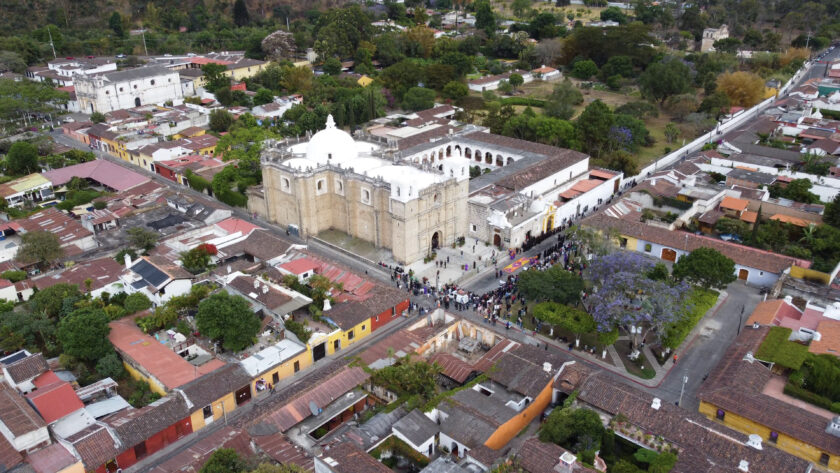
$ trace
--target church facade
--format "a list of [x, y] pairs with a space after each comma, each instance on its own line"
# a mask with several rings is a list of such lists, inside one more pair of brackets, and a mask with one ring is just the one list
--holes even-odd
[[305, 238], [333, 228], [391, 251], [396, 261], [406, 265], [423, 258], [441, 246], [450, 245], [465, 235], [467, 227], [467, 201], [469, 189], [469, 162], [462, 158], [446, 160], [439, 168], [401, 164], [394, 157], [396, 150], [385, 140], [355, 140], [347, 133], [336, 127], [330, 116], [326, 128], [305, 141], [268, 142], [262, 157], [263, 185], [249, 190], [249, 209], [270, 221], [295, 229]]

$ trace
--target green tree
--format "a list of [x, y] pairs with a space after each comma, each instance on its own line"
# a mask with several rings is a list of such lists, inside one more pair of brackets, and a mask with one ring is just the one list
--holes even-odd
[[450, 81], [443, 87], [442, 94], [445, 97], [453, 100], [457, 100], [468, 95], [469, 94], [469, 90], [467, 85], [461, 82], [455, 81]]
[[253, 100], [254, 105], [262, 105], [267, 104], [273, 102], [274, 98], [274, 94], [271, 90], [264, 88], [260, 88], [256, 93]]
[[595, 62], [590, 59], [586, 59], [575, 62], [572, 68], [571, 74], [572, 76], [582, 80], [587, 80], [598, 74], [598, 68]]
[[137, 292], [127, 296], [123, 304], [124, 307], [128, 314], [133, 314], [148, 309], [152, 307], [152, 302], [143, 293]]
[[57, 336], [64, 353], [79, 359], [92, 362], [100, 359], [112, 352], [113, 348], [107, 338], [110, 331], [108, 324], [109, 318], [102, 309], [88, 307], [74, 311], [60, 321], [58, 325]]
[[424, 110], [430, 108], [434, 105], [436, 94], [434, 90], [420, 87], [412, 87], [406, 92], [402, 102], [402, 105], [404, 109], [412, 111]]
[[25, 80], [21, 81], [16, 81], [9, 79], [0, 79], [0, 119], [8, 120], [19, 119], [21, 109], [30, 112], [55, 112], [55, 106], [66, 103], [69, 98], [69, 93], [54, 89], [49, 83]]
[[554, 327], [559, 327], [574, 334], [576, 341], [578, 345], [582, 334], [593, 332], [597, 330], [597, 324], [590, 314], [585, 311], [562, 304], [551, 302], [543, 302], [534, 307], [533, 314], [535, 318]]
[[200, 469], [198, 473], [240, 473], [248, 470], [248, 466], [246, 462], [242, 460], [236, 450], [229, 448], [219, 448], [213, 452], [209, 459]]
[[831, 202], [826, 205], [823, 216], [823, 221], [827, 224], [831, 225], [835, 227], [840, 228], [840, 193], [838, 193]]
[[33, 313], [42, 314], [52, 319], [57, 319], [61, 314], [63, 301], [68, 299], [75, 300], [81, 299], [82, 295], [79, 290], [78, 286], [74, 284], [60, 283], [36, 292], [30, 299], [29, 304]]
[[131, 246], [140, 250], [147, 251], [155, 247], [158, 239], [158, 235], [155, 231], [148, 230], [142, 227], [132, 227], [127, 230], [128, 241]]
[[722, 91], [715, 91], [715, 92], [705, 97], [699, 107], [697, 111], [707, 113], [712, 116], [717, 120], [728, 112], [730, 105], [730, 100], [727, 94]]
[[512, 10], [516, 16], [522, 18], [527, 11], [531, 8], [531, 0], [513, 0], [511, 7]]
[[568, 78], [554, 87], [552, 93], [545, 102], [544, 113], [549, 116], [566, 120], [570, 119], [574, 114], [574, 106], [579, 105], [583, 102], [583, 95]]
[[412, 361], [409, 356], [398, 360], [391, 365], [378, 370], [373, 374], [372, 380], [374, 384], [385, 387], [399, 396], [421, 395], [426, 400], [430, 399], [436, 392], [436, 379], [442, 368], [434, 363], [428, 363], [424, 361]]
[[123, 363], [115, 352], [112, 351], [98, 360], [95, 367], [96, 370], [99, 375], [104, 378], [109, 377], [115, 380], [118, 380], [124, 376], [124, 370]]
[[524, 83], [524, 79], [521, 75], [516, 73], [512, 73], [509, 77], [508, 81], [515, 91], [515, 89], [516, 89]]
[[804, 179], [795, 179], [790, 182], [784, 187], [777, 183], [772, 184], [769, 189], [770, 193], [772, 197], [781, 197], [799, 202], [808, 203], [816, 203], [820, 201], [819, 196], [809, 191], [813, 186], [812, 181]]
[[589, 409], [568, 407], [561, 409], [554, 409], [548, 417], [539, 432], [539, 439], [544, 442], [552, 442], [574, 451], [595, 451], [599, 449], [604, 430], [600, 417], [595, 411]]
[[664, 132], [666, 139], [667, 143], [674, 143], [681, 133], [680, 129], [673, 122], [669, 122], [665, 127]]
[[90, 120], [91, 122], [96, 124], [100, 123], [104, 123], [107, 119], [105, 115], [103, 113], [99, 112], [93, 112], [90, 116]]
[[122, 18], [118, 11], [114, 11], [109, 19], [109, 26], [113, 31], [116, 37], [121, 38], [125, 35]]
[[488, 0], [477, 0], [474, 4], [476, 22], [475, 24], [476, 28], [482, 30], [489, 36], [495, 35], [496, 27], [496, 17]]
[[24, 175], [40, 171], [38, 164], [38, 150], [36, 146], [31, 143], [24, 141], [17, 141], [10, 147], [5, 159], [5, 164], [6, 174], [13, 175]]
[[340, 74], [342, 67], [341, 63], [338, 59], [334, 57], [329, 57], [331, 58], [326, 59], [323, 65], [323, 72], [329, 75], [336, 76]]
[[183, 267], [188, 271], [194, 274], [198, 274], [206, 271], [209, 267], [212, 256], [205, 245], [200, 245], [192, 249], [184, 252], [180, 254]]
[[520, 291], [529, 299], [537, 301], [550, 301], [565, 304], [576, 304], [579, 300], [584, 287], [582, 278], [576, 274], [565, 270], [561, 265], [555, 265], [544, 271], [531, 269], [521, 273], [517, 285]]
[[230, 78], [224, 73], [228, 70], [225, 65], [213, 63], [207, 63], [202, 66], [201, 69], [203, 73], [205, 81], [205, 88], [209, 91], [213, 93], [225, 88], [229, 88], [230, 84]]
[[39, 265], [45, 265], [49, 266], [64, 256], [64, 251], [56, 234], [45, 231], [35, 231], [26, 233], [21, 236], [21, 244], [16, 255], [16, 260], [28, 264], [35, 263]]
[[615, 117], [611, 109], [598, 98], [587, 106], [576, 121], [576, 126], [582, 138], [584, 149], [596, 157], [600, 157], [608, 140], [610, 130], [615, 121]]
[[236, 0], [234, 4], [233, 11], [233, 16], [234, 22], [237, 26], [241, 27], [246, 26], [250, 23], [250, 18], [248, 10], [246, 5], [245, 0]]
[[250, 309], [249, 303], [240, 296], [233, 296], [223, 291], [211, 296], [200, 303], [196, 317], [197, 328], [202, 333], [213, 339], [221, 341], [221, 345], [227, 350], [234, 351], [240, 351], [253, 343], [260, 328], [260, 320]]
[[209, 125], [211, 130], [220, 133], [228, 131], [234, 121], [233, 115], [226, 110], [222, 109], [216, 109], [210, 112]]
[[639, 78], [639, 85], [643, 95], [649, 98], [658, 100], [662, 105], [668, 97], [688, 92], [691, 86], [691, 77], [689, 67], [679, 60], [673, 59], [668, 61], [661, 61], [649, 65]]
[[673, 275], [676, 279], [688, 281], [706, 288], [724, 289], [727, 285], [735, 280], [735, 264], [733, 260], [725, 256], [715, 249], [702, 247], [697, 249], [686, 255], [680, 257], [673, 267]]
[[622, 12], [620, 8], [612, 6], [601, 11], [600, 16], [601, 21], [614, 21], [620, 24], [626, 24], [628, 20], [626, 15]]

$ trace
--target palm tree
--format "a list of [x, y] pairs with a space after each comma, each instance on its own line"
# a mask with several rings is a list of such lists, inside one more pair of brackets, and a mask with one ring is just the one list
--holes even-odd
[[803, 237], [798, 241], [805, 242], [809, 245], [811, 245], [816, 237], [815, 232], [817, 228], [817, 225], [813, 223], [809, 223], [807, 227], [803, 231]]

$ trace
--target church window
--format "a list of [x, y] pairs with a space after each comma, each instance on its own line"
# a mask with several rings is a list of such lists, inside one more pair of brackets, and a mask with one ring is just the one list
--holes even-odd
[[316, 181], [316, 188], [317, 194], [322, 194], [326, 192], [326, 184], [325, 179], [320, 179]]
[[397, 187], [396, 192], [397, 197], [400, 197], [401, 193], [401, 191], [400, 187]]
[[370, 190], [366, 189], [362, 189], [361, 194], [361, 199], [362, 203], [366, 204], [370, 204], [371, 202], [371, 197]]
[[336, 193], [344, 195], [343, 194], [343, 184], [341, 180], [337, 179], [335, 181], [335, 185]]
[[155, 81], [153, 78], [150, 82], [151, 85], [155, 85]]
[[290, 189], [290, 180], [287, 178], [283, 177], [281, 182], [281, 186], [284, 191], [289, 191]]

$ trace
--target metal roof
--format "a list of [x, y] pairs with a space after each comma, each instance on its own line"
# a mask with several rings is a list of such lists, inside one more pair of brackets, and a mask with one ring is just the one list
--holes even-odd
[[147, 284], [157, 288], [170, 279], [168, 275], [147, 261], [142, 259], [134, 264], [130, 269], [139, 275], [140, 275]]

